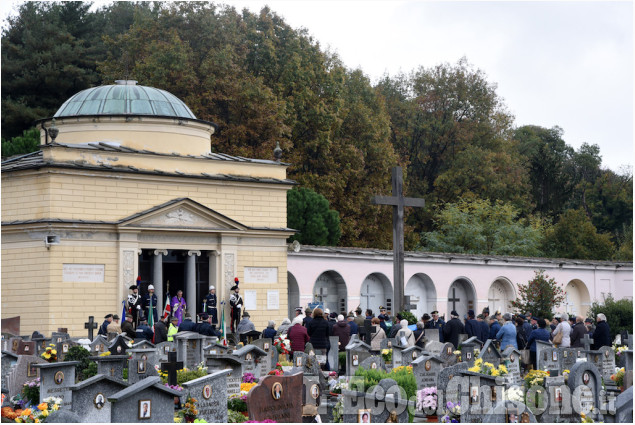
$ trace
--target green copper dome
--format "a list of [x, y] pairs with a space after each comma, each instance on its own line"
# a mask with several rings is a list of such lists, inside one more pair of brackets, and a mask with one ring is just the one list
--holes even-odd
[[113, 85], [107, 85], [86, 89], [76, 94], [67, 100], [54, 115], [55, 118], [62, 117], [104, 115], [142, 115], [196, 119], [194, 115], [184, 102], [166, 91], [155, 88], [143, 86], [137, 86], [135, 80], [119, 80]]

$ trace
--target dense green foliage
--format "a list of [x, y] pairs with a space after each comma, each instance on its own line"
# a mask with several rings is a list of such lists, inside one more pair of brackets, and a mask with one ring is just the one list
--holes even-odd
[[64, 361], [77, 361], [80, 363], [75, 367], [76, 371], [76, 376], [79, 381], [84, 380], [96, 374], [97, 370], [97, 364], [89, 358], [91, 355], [89, 351], [80, 346], [73, 346], [75, 347], [70, 347], [68, 353], [64, 357]]
[[418, 320], [417, 319], [415, 315], [409, 311], [401, 311], [400, 314], [402, 318], [403, 319], [407, 320], [409, 325], [413, 325], [417, 323]]
[[549, 278], [549, 276], [544, 274], [545, 270], [537, 270], [535, 274], [534, 278], [525, 284], [517, 283], [518, 291], [518, 295], [516, 299], [511, 301], [510, 303], [515, 312], [524, 314], [529, 313], [533, 316], [544, 318], [550, 318], [554, 316], [555, 309], [565, 301], [565, 294], [562, 285], [557, 283], [554, 278]]
[[602, 303], [594, 301], [587, 315], [595, 321], [598, 313], [602, 313], [606, 316], [607, 322], [610, 328], [611, 336], [611, 340], [612, 340], [623, 331], [628, 331], [631, 335], [633, 332], [633, 299], [625, 299], [615, 300], [611, 294], [608, 294]]
[[[416, 395], [417, 387], [415, 378], [411, 367], [399, 367], [388, 372], [378, 369], [371, 369], [367, 370], [363, 368], [358, 368], [354, 376], [363, 378], [363, 388], [360, 390], [358, 384], [351, 384], [351, 389], [359, 391], [364, 391], [369, 392], [370, 388], [376, 385], [383, 379], [392, 379], [396, 381], [401, 391], [401, 397], [411, 400], [416, 400]], [[413, 416], [413, 410], [409, 410], [409, 421], [412, 422]], [[353, 379], [352, 383], [357, 382]]]
[[290, 190], [287, 193], [288, 215], [287, 216], [288, 226], [298, 231], [290, 240], [298, 240], [300, 243], [314, 245], [329, 245], [333, 246], [337, 244], [341, 235], [339, 214], [337, 212], [329, 208], [329, 203], [326, 198], [310, 189], [304, 188]]
[[2, 139], [1, 152], [2, 158], [7, 158], [16, 155], [37, 151], [40, 144], [40, 134], [38, 130], [34, 128], [24, 130], [22, 136], [17, 136], [9, 140], [11, 141]]
[[[163, 88], [183, 100], [200, 119], [216, 122], [220, 130], [212, 139], [212, 150], [234, 155], [268, 159], [279, 141], [290, 178], [321, 195], [339, 215], [340, 242], [331, 233], [323, 243], [357, 247], [390, 248], [392, 244], [391, 207], [370, 205], [370, 196], [390, 194], [390, 167], [403, 166], [406, 194], [426, 199], [427, 208], [406, 209], [406, 249], [421, 246], [428, 249], [512, 255], [555, 255], [590, 259], [607, 258], [632, 259], [632, 172], [602, 170], [599, 146], [586, 144], [576, 151], [565, 143], [562, 129], [531, 126], [514, 128], [514, 119], [496, 91], [496, 85], [464, 58], [453, 64], [446, 63], [394, 76], [386, 75], [373, 85], [362, 70], [345, 68], [337, 55], [322, 48], [304, 29], [294, 29], [266, 6], [257, 14], [207, 2], [119, 2], [93, 9], [90, 2], [26, 2], [19, 5], [19, 15], [10, 18], [2, 34], [2, 157], [35, 150], [29, 130], [35, 120], [52, 116], [62, 103], [80, 90], [119, 79], [136, 79], [141, 85]], [[602, 250], [577, 249], [562, 255], [559, 246], [537, 244], [571, 209], [584, 211], [598, 235], [605, 235], [613, 245], [602, 243]], [[462, 201], [484, 206], [489, 204], [503, 230], [496, 232], [483, 228], [483, 215], [469, 217], [456, 206]], [[450, 231], [447, 222], [453, 214], [464, 224]], [[568, 237], [587, 240], [594, 230], [585, 225], [585, 235]], [[302, 215], [289, 208], [290, 221]]]

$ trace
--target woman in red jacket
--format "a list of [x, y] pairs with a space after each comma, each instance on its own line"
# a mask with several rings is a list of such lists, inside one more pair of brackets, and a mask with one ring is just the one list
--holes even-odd
[[291, 348], [291, 357], [295, 351], [303, 352], [305, 348], [306, 343], [309, 342], [310, 338], [305, 327], [302, 326], [302, 322], [303, 316], [298, 316], [292, 321], [292, 326], [288, 329], [287, 334], [287, 338], [289, 339]]

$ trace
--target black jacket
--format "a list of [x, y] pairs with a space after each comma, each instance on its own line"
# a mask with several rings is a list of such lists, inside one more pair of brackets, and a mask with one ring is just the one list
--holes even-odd
[[319, 349], [327, 349], [329, 345], [329, 337], [330, 335], [328, 322], [322, 317], [317, 317], [315, 318], [308, 324], [307, 329], [308, 334], [310, 337], [310, 341], [314, 348]]
[[154, 343], [157, 344], [167, 341], [167, 329], [166, 325], [163, 321], [159, 321], [155, 324], [154, 328], [155, 332], [154, 337]]
[[201, 322], [203, 323], [199, 323], [197, 329], [199, 334], [205, 335], [208, 336], [215, 336], [219, 337], [221, 336], [221, 332], [215, 329], [214, 326], [207, 322]]
[[481, 340], [480, 326], [477, 320], [473, 319], [469, 319], [466, 323], [464, 327], [469, 339], [470, 337], [476, 336], [482, 342], [486, 342]]
[[593, 334], [592, 338], [594, 341], [592, 348], [593, 350], [597, 350], [604, 346], [611, 346], [610, 327], [606, 321], [601, 321], [597, 323], [596, 328]]
[[489, 340], [489, 325], [484, 321], [477, 321], [478, 324], [480, 329], [480, 336], [477, 338], [483, 342], [487, 341], [488, 338]]
[[179, 332], [187, 331], [191, 331], [195, 332], [197, 331], [197, 327], [195, 323], [188, 319], [184, 319], [181, 323], [178, 329]]
[[394, 323], [390, 330], [390, 334], [389, 334], [388, 338], [394, 338], [396, 337], [398, 332], [401, 328], [401, 327], [400, 323], [396, 322], [398, 323]]
[[586, 332], [586, 328], [583, 322], [579, 322], [574, 325], [572, 329], [571, 335], [570, 337], [571, 343], [570, 347], [575, 348], [583, 348], [584, 346], [582, 340]]
[[458, 348], [458, 343], [459, 335], [465, 332], [465, 328], [463, 324], [458, 318], [453, 318], [443, 326], [442, 331], [444, 336], [444, 340], [453, 344], [455, 348]]

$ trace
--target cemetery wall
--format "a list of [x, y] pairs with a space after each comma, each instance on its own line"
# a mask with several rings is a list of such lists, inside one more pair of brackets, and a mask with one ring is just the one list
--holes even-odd
[[31, 171], [23, 171], [23, 172], [11, 174], [3, 174], [1, 179], [2, 197], [2, 222], [8, 222], [16, 220], [38, 219], [42, 219], [50, 216], [50, 203], [51, 195], [49, 190], [51, 185], [49, 175]]

